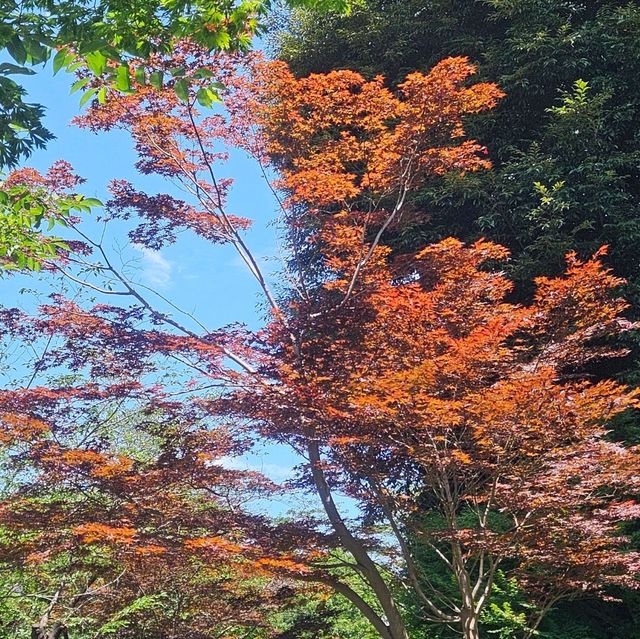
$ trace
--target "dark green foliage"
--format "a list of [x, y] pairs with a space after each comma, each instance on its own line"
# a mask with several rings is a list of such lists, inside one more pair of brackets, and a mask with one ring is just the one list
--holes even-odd
[[303, 594], [296, 599], [293, 606], [276, 615], [273, 621], [276, 628], [281, 629], [276, 632], [272, 639], [377, 639], [377, 634], [353, 607], [339, 595], [320, 598]]
[[544, 637], [554, 639], [635, 639], [638, 635], [638, 629], [640, 625], [640, 602], [637, 593], [626, 593], [623, 601], [610, 603], [603, 605], [596, 601], [580, 601], [566, 602], [550, 613], [546, 620], [544, 628]]
[[5, 63], [0, 65], [0, 166], [14, 166], [19, 158], [27, 156], [35, 148], [41, 148], [54, 136], [41, 125], [44, 110], [41, 106], [24, 102], [25, 90], [15, 81], [6, 75], [16, 73], [15, 69], [30, 71], [21, 67]]

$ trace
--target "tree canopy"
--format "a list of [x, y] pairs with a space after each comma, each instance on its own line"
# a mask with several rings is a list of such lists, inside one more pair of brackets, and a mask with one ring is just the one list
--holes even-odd
[[[6, 75], [26, 73], [53, 54], [53, 71], [73, 71], [83, 110], [72, 123], [100, 137], [116, 131], [131, 142], [136, 172], [110, 176], [106, 203], [81, 195], [83, 181], [63, 159], [46, 171], [14, 167], [4, 178], [0, 203], [0, 268], [41, 288], [32, 308], [0, 305], [0, 350], [9, 384], [0, 390], [0, 616], [12, 639], [367, 639], [529, 639], [547, 633], [563, 639], [588, 632], [579, 611], [626, 605], [640, 589], [640, 555], [634, 535], [640, 516], [640, 447], [614, 425], [637, 417], [640, 399], [628, 367], [637, 324], [636, 269], [621, 229], [634, 236], [634, 217], [622, 204], [635, 204], [635, 95], [624, 75], [638, 60], [630, 37], [638, 23], [636, 3], [526, 1], [353, 2], [290, 0], [292, 32], [281, 40], [279, 61], [249, 50], [250, 37], [262, 31], [271, 2], [8, 3], [7, 49], [17, 63], [0, 67]], [[196, 244], [221, 262], [191, 275], [209, 283], [223, 268], [242, 267], [261, 299], [254, 322], [214, 326], [135, 274], [126, 260], [134, 250], [152, 256]], [[253, 247], [251, 228], [263, 211], [235, 211], [233, 189], [252, 191], [252, 181], [228, 171], [240, 153], [252, 160], [272, 196], [283, 257], [275, 273]], [[282, 482], [242, 463], [259, 448], [285, 447], [298, 463]], [[18, 155], [44, 142], [12, 123]], [[286, 515], [270, 509], [278, 498], [296, 507]], [[555, 628], [559, 612], [580, 623]], [[111, 246], [110, 231], [132, 247]], [[628, 57], [615, 68], [613, 50]]]
[[[606, 262], [627, 279], [624, 288], [632, 307], [626, 313], [636, 318], [639, 312], [637, 243], [638, 223], [638, 94], [628, 80], [638, 73], [639, 3], [605, 1], [584, 3], [537, 0], [522, 2], [451, 0], [404, 2], [367, 0], [358, 4], [350, 16], [321, 15], [299, 10], [277, 38], [275, 50], [300, 75], [344, 68], [356, 68], [370, 78], [381, 72], [397, 82], [413, 70], [426, 68], [445, 55], [468, 55], [477, 64], [480, 79], [497, 83], [507, 94], [494, 111], [466, 119], [467, 130], [487, 147], [492, 170], [462, 177], [449, 175], [424, 186], [415, 204], [425, 217], [396, 235], [392, 242], [395, 251], [408, 250], [426, 240], [436, 240], [451, 235], [470, 241], [482, 235], [509, 247], [512, 259], [503, 266], [515, 279], [514, 299], [530, 299], [536, 276], [558, 274], [564, 267], [564, 254], [572, 249], [585, 259], [603, 243], [611, 246]], [[567, 604], [544, 631], [563, 637], [584, 633], [605, 638], [613, 632], [635, 636], [639, 609], [634, 593], [625, 593], [618, 605]], [[592, 373], [605, 376], [614, 373], [637, 385], [637, 338], [628, 335], [621, 342], [633, 352], [614, 367], [596, 366]], [[614, 437], [633, 443], [639, 442], [637, 418], [632, 412], [613, 422]], [[497, 611], [495, 618], [519, 624], [516, 612]], [[637, 523], [628, 529], [637, 532]]]
[[638, 238], [637, 156], [640, 101], [628, 78], [636, 75], [640, 66], [640, 7], [637, 2], [603, 1], [583, 3], [543, 0], [520, 2], [460, 0], [398, 1], [367, 0], [356, 5], [350, 16], [299, 11], [280, 38], [278, 51], [298, 75], [344, 68], [359, 70], [369, 78], [381, 73], [397, 83], [410, 71], [428, 68], [447, 55], [465, 55], [478, 64], [479, 79], [497, 83], [507, 96], [492, 113], [468, 120], [469, 132], [488, 148], [494, 167], [491, 172], [434, 182], [423, 189], [421, 203], [430, 221], [406, 233], [402, 239], [409, 246], [414, 238], [438, 239], [451, 234], [468, 240], [483, 234], [511, 248], [510, 273], [524, 286], [537, 275], [561, 272], [566, 251], [575, 249], [585, 258], [603, 244], [611, 245], [609, 259], [617, 273], [629, 279], [629, 292], [635, 308], [638, 268], [635, 250]]
[[[124, 94], [100, 76], [91, 83], [106, 87], [104, 102], [96, 99], [76, 123], [97, 133], [118, 129], [132, 136], [140, 173], [178, 184], [184, 197], [165, 192], [151, 194], [125, 179], [111, 182], [110, 218], [136, 219], [130, 240], [155, 251], [189, 233], [234, 249], [258, 285], [268, 310], [266, 327], [257, 332], [236, 325], [210, 330], [158, 310], [154, 297], [117, 269], [105, 246], [82, 231], [81, 219], [69, 221], [77, 239], [42, 266], [104, 299], [90, 306], [57, 294], [33, 316], [15, 309], [3, 310], [4, 339], [44, 344], [27, 385], [0, 393], [4, 442], [18, 467], [27, 468], [4, 499], [1, 523], [13, 543], [7, 552], [40, 564], [63, 552], [108, 552], [111, 561], [96, 578], [106, 585], [120, 566], [133, 574], [174, 570], [173, 565], [224, 566], [222, 573], [209, 570], [207, 587], [214, 597], [206, 617], [242, 630], [255, 622], [256, 596], [267, 615], [273, 598], [288, 598], [309, 587], [342, 595], [365, 618], [380, 639], [407, 639], [413, 618], [437, 628], [455, 627], [466, 639], [477, 639], [496, 586], [514, 581], [527, 592], [529, 609], [521, 618], [521, 637], [531, 638], [551, 606], [576, 592], [606, 595], [608, 586], [637, 587], [638, 553], [627, 551], [620, 524], [637, 516], [638, 450], [607, 440], [606, 421], [638, 404], [638, 392], [611, 380], [592, 379], [589, 367], [624, 355], [609, 339], [634, 327], [622, 315], [628, 305], [615, 294], [622, 281], [603, 265], [604, 248], [585, 261], [570, 253], [562, 276], [538, 278], [531, 303], [509, 301], [513, 286], [505, 274], [486, 267], [507, 258], [507, 249], [483, 239], [467, 245], [452, 237], [398, 253], [388, 241], [423, 216], [414, 197], [434, 176], [489, 171], [486, 148], [465, 133], [465, 117], [495, 109], [505, 95], [494, 83], [475, 81], [475, 67], [464, 57], [445, 58], [426, 73], [411, 73], [392, 91], [381, 76], [371, 80], [349, 70], [296, 78], [284, 63], [210, 53], [187, 42], [149, 65], [184, 68], [184, 74]], [[276, 293], [243, 234], [250, 220], [230, 214], [227, 201], [233, 181], [223, 174], [229, 146], [244, 150], [262, 166], [276, 169], [289, 253], [307, 255], [287, 277], [291, 284]], [[259, 474], [231, 470], [222, 463], [256, 439], [286, 444], [303, 456], [296, 485], [275, 486]], [[299, 487], [317, 494], [325, 517], [299, 515], [294, 521], [272, 521], [245, 508], [246, 498]], [[226, 112], [202, 114], [198, 94], [214, 80], [222, 87]], [[103, 414], [115, 404], [141, 440], [136, 448], [123, 449], [119, 418], [107, 427]], [[446, 579], [433, 582], [417, 555], [426, 544], [441, 562]], [[48, 594], [55, 610], [71, 610], [88, 587], [81, 579], [79, 593]], [[47, 178], [27, 169], [12, 173], [11, 183], [36, 188]], [[341, 491], [359, 503], [358, 513], [346, 516], [336, 496]], [[110, 619], [115, 611], [97, 601], [94, 615]], [[401, 592], [413, 594], [414, 615], [407, 614]], [[184, 583], [185, 596], [198, 597], [198, 583]], [[198, 637], [198, 614], [184, 629]], [[37, 387], [32, 381], [46, 373], [50, 383]]]

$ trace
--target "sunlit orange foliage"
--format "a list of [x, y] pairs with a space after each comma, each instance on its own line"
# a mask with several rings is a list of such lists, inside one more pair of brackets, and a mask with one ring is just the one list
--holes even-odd
[[83, 541], [87, 543], [96, 542], [107, 542], [119, 544], [130, 544], [135, 536], [136, 530], [130, 527], [112, 527], [96, 523], [89, 523], [78, 526], [73, 529], [73, 533], [81, 537]]
[[354, 71], [338, 71], [296, 79], [284, 63], [258, 63], [254, 71], [253, 110], [250, 114], [267, 134], [263, 150], [272, 157], [282, 160], [282, 186], [290, 192], [293, 200], [325, 207], [350, 202], [365, 190], [381, 194], [418, 187], [425, 178], [454, 170], [462, 172], [490, 168], [484, 147], [472, 140], [464, 140], [463, 117], [492, 108], [503, 95], [495, 83], [467, 83], [476, 68], [465, 57], [447, 59], [436, 65], [428, 74], [412, 73], [400, 84], [398, 92], [389, 91], [380, 75], [370, 82]]

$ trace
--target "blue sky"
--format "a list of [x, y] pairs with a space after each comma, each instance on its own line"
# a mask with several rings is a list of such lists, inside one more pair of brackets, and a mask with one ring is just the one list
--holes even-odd
[[[242, 322], [255, 329], [262, 324], [262, 312], [258, 306], [262, 301], [257, 285], [231, 247], [211, 245], [188, 233], [181, 234], [177, 243], [156, 252], [129, 246], [124, 225], [115, 223], [106, 236], [106, 246], [137, 260], [139, 281], [156, 289], [180, 307], [193, 313], [210, 329], [234, 322]], [[54, 77], [50, 65], [33, 76], [23, 78], [31, 101], [47, 106], [45, 125], [58, 137], [44, 150], [38, 151], [23, 164], [45, 171], [55, 160], [64, 159], [71, 163], [77, 173], [87, 180], [80, 190], [85, 196], [108, 200], [107, 184], [113, 179], [126, 179], [151, 193], [171, 191], [161, 179], [139, 176], [134, 167], [136, 158], [129, 136], [122, 132], [94, 134], [70, 125], [71, 119], [81, 112], [78, 94], [68, 94], [73, 77], [62, 73]], [[277, 216], [277, 204], [257, 165], [243, 154], [236, 151], [231, 156], [223, 174], [236, 180], [229, 199], [229, 213], [253, 219], [255, 224], [247, 233], [248, 244], [261, 259], [278, 255], [278, 232], [273, 222]], [[286, 447], [267, 445], [258, 448], [255, 454], [248, 458], [232, 462], [234, 466], [261, 470], [278, 482], [286, 479], [292, 466], [300, 460]], [[0, 280], [0, 304], [7, 306], [33, 307], [33, 296], [18, 293], [24, 287], [47, 293], [50, 289], [46, 276], [18, 276]], [[103, 226], [89, 218], [83, 224], [83, 229], [98, 238]], [[282, 512], [291, 507], [300, 508], [302, 503], [286, 502], [269, 506], [271, 512]], [[265, 261], [265, 270], [277, 277], [278, 259]]]
[[[258, 326], [261, 318], [255, 307], [260, 300], [257, 286], [231, 247], [213, 246], [185, 232], [176, 244], [165, 248], [159, 253], [134, 249], [129, 255], [138, 259], [141, 281], [157, 288], [179, 305], [195, 312], [201, 321], [213, 327], [236, 321], [245, 322], [252, 327]], [[54, 77], [49, 66], [34, 76], [23, 78], [31, 101], [47, 105], [45, 124], [57, 137], [42, 151], [38, 151], [24, 164], [44, 171], [57, 159], [66, 159], [87, 182], [80, 188], [84, 195], [105, 201], [108, 197], [107, 186], [112, 179], [126, 179], [153, 192], [164, 192], [173, 190], [163, 180], [138, 175], [134, 167], [136, 156], [127, 133], [116, 131], [96, 135], [69, 124], [72, 118], [80, 113], [79, 94], [69, 95], [72, 76], [61, 73]], [[254, 253], [262, 258], [277, 255], [277, 231], [271, 223], [277, 215], [277, 204], [256, 164], [242, 153], [234, 152], [224, 170], [224, 177], [233, 177], [236, 181], [229, 200], [229, 212], [255, 221], [247, 236]], [[114, 248], [127, 243], [125, 228], [116, 225], [108, 240]], [[82, 225], [98, 235], [102, 228], [88, 220]], [[266, 269], [277, 270], [277, 264], [269, 261]]]

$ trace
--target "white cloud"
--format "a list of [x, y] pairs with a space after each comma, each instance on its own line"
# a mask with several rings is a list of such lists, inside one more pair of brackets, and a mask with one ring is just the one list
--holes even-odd
[[173, 270], [173, 263], [162, 256], [160, 252], [142, 246], [136, 245], [135, 247], [140, 253], [142, 257], [142, 277], [149, 285], [161, 288], [165, 288], [171, 283]]

